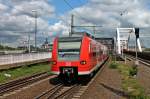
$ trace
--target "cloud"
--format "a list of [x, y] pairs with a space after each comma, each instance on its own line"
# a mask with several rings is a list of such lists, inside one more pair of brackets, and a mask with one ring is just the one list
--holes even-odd
[[[16, 41], [22, 40], [26, 40], [27, 34], [22, 32], [27, 32], [27, 31], [31, 32], [31, 39], [34, 40], [34, 27], [35, 25], [34, 20], [35, 22], [34, 14], [36, 14], [31, 11], [33, 10], [37, 10], [37, 14], [38, 16], [37, 20], [38, 24], [38, 38], [46, 37], [50, 37], [52, 38], [56, 36], [64, 35], [68, 35], [70, 27], [70, 24], [71, 14], [74, 14], [75, 17], [74, 22], [75, 25], [99, 25], [104, 27], [99, 27], [95, 29], [100, 31], [98, 31], [97, 35], [111, 37], [115, 36], [115, 29], [118, 27], [140, 27], [141, 31], [145, 33], [149, 33], [149, 29], [145, 29], [150, 27], [150, 19], [149, 21], [150, 13], [150, 6], [149, 8], [150, 1], [148, 0], [90, 0], [85, 4], [81, 6], [79, 6], [65, 13], [61, 16], [57, 16], [56, 14], [55, 5], [51, 5], [51, 3], [47, 0], [6, 0], [9, 2], [3, 1], [5, 0], [0, 0], [0, 14], [1, 12], [0, 19], [0, 36], [4, 38], [3, 39], [7, 37], [9, 38], [14, 36], [15, 34], [16, 38], [20, 38]], [[49, 24], [49, 21], [55, 19], [59, 21], [52, 23], [54, 24]], [[89, 31], [93, 32], [92, 29]], [[82, 28], [78, 29], [76, 30], [82, 30], [80, 29]], [[18, 32], [13, 32], [16, 31]]]
[[48, 0], [32, 0], [34, 1], [29, 0], [28, 2], [28, 0], [17, 2], [20, 0], [15, 0], [12, 2], [16, 5], [14, 5], [14, 9], [12, 10], [12, 14], [26, 14], [26, 15], [34, 17], [34, 12], [32, 12], [32, 10], [36, 10], [37, 12], [37, 16], [40, 17], [45, 17], [43, 18], [47, 17], [49, 18], [53, 16], [54, 16], [55, 12], [54, 14], [55, 9], [54, 6], [50, 5], [47, 1]]
[[[100, 31], [98, 35], [102, 35], [100, 34], [102, 33], [108, 36], [108, 37], [115, 36], [116, 33], [115, 30], [118, 27], [139, 27], [142, 32], [148, 33], [150, 32], [145, 29], [150, 27], [150, 19], [149, 21], [150, 13], [150, 6], [149, 8], [150, 1], [148, 0], [88, 0], [90, 1], [86, 4], [82, 6], [75, 8], [67, 13], [64, 17], [69, 16], [68, 19], [70, 19], [71, 14], [74, 14], [75, 18], [75, 25], [100, 25], [104, 27], [98, 27], [97, 29], [101, 30]], [[68, 22], [69, 24], [69, 21]]]
[[8, 9], [8, 7], [3, 4], [0, 4], [0, 11], [4, 11]]
[[[40, 39], [40, 36], [44, 36], [42, 35], [38, 35], [42, 32], [49, 32], [49, 19], [54, 17], [55, 15], [55, 7], [48, 2], [48, 0], [6, 0], [5, 2], [2, 0], [0, 0], [0, 14], [1, 12], [0, 19], [0, 39], [4, 41], [5, 41], [8, 45], [17, 46], [18, 43], [19, 45], [18, 41], [26, 41], [28, 36], [28, 33], [30, 33], [32, 39], [34, 40], [34, 36], [35, 18], [35, 13], [31, 11], [33, 10], [37, 10], [37, 17], [38, 15], [37, 21], [38, 31], [37, 35]], [[15, 39], [10, 39], [10, 38], [14, 38]]]
[[54, 32], [55, 32], [55, 36], [56, 35], [61, 36], [58, 34], [67, 35], [69, 34], [68, 27], [62, 22], [64, 21], [58, 21], [60, 22], [53, 24], [55, 25], [50, 26], [49, 29], [49, 30], [52, 31], [50, 32], [52, 36], [54, 33], [51, 33]]

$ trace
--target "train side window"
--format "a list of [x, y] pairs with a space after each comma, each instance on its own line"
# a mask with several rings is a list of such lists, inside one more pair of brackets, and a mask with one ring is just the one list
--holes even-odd
[[89, 47], [89, 52], [90, 56], [92, 56], [92, 52], [93, 52], [91, 41]]

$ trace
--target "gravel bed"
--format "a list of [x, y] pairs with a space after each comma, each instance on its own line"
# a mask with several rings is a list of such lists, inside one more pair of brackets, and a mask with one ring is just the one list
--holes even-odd
[[138, 66], [138, 71], [137, 78], [143, 88], [144, 88], [147, 95], [150, 95], [150, 67], [145, 66], [141, 64], [142, 65]]
[[86, 92], [82, 95], [80, 99], [126, 99], [127, 97], [125, 96], [123, 91], [121, 87], [121, 76], [117, 70], [113, 69], [111, 69], [107, 66], [105, 66], [104, 70], [96, 77], [96, 81], [95, 79], [92, 84], [87, 88]]
[[[138, 67], [137, 65], [138, 71], [136, 78], [140, 84], [144, 89], [146, 94], [149, 95], [150, 95], [150, 67], [147, 66], [141, 63], [140, 62]], [[132, 65], [134, 64], [134, 61], [127, 61], [127, 64]]]

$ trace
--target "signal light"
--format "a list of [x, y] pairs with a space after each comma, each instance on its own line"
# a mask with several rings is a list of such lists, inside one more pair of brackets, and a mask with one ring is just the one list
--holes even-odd
[[85, 65], [86, 63], [86, 61], [84, 60], [80, 62], [81, 65]]

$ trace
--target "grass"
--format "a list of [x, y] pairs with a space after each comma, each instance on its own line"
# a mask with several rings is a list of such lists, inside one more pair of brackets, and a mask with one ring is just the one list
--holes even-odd
[[111, 64], [110, 62], [109, 68], [114, 69], [116, 69], [118, 65], [116, 62], [112, 62]]
[[137, 68], [134, 66], [130, 66], [122, 64], [112, 62], [109, 67], [113, 69], [117, 69], [120, 73], [122, 77], [122, 88], [130, 97], [130, 99], [150, 99], [150, 96], [146, 96], [144, 90], [145, 89], [141, 87], [137, 80], [138, 79], [133, 78], [135, 77], [133, 76], [137, 74]]
[[0, 72], [0, 84], [3, 83], [8, 82], [8, 81], [23, 77], [30, 76], [34, 74], [43, 72], [48, 71], [49, 71], [49, 75], [50, 73], [50, 68], [49, 64], [45, 63], [41, 63], [41, 64], [30, 65], [28, 66], [24, 66], [20, 68], [13, 69]]

